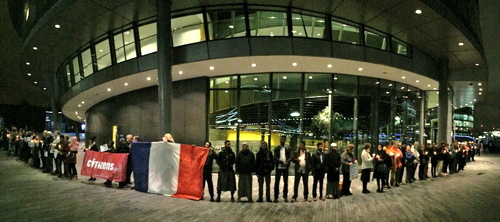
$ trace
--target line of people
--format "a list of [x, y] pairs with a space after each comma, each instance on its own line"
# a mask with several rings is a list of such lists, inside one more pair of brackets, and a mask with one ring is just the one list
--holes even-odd
[[[242, 143], [242, 150], [237, 154], [232, 151], [230, 141], [226, 141], [218, 154], [213, 149], [210, 142], [205, 142], [205, 147], [210, 149], [204, 168], [203, 177], [203, 188], [207, 184], [211, 202], [221, 202], [221, 192], [229, 191], [231, 195], [231, 202], [242, 201], [243, 197], [248, 202], [253, 202], [252, 186], [253, 174], [257, 175], [258, 185], [258, 194], [256, 202], [279, 202], [281, 180], [283, 182], [282, 198], [284, 202], [288, 202], [288, 174], [290, 165], [294, 162], [294, 180], [293, 193], [290, 202], [296, 202], [299, 195], [298, 191], [301, 181], [303, 188], [303, 201], [309, 201], [309, 175], [313, 176], [312, 201], [338, 198], [351, 195], [351, 182], [357, 175], [358, 160], [354, 156], [354, 145], [349, 143], [344, 152], [340, 153], [336, 144], [332, 142], [330, 150], [324, 148], [322, 143], [316, 143], [316, 151], [308, 151], [305, 147], [305, 142], [301, 141], [298, 150], [294, 152], [285, 144], [287, 138], [283, 135], [280, 139], [280, 144], [271, 151], [266, 141], [262, 141], [259, 151], [255, 154], [249, 150], [247, 143]], [[428, 178], [428, 168], [430, 163], [432, 177], [444, 176], [448, 172], [452, 174], [463, 170], [467, 161], [474, 161], [475, 143], [462, 143], [454, 142], [451, 149], [449, 144], [442, 142], [438, 147], [434, 144], [425, 146], [416, 143], [411, 146], [403, 142], [400, 146], [399, 141], [393, 141], [385, 145], [378, 145], [376, 151], [371, 153], [371, 144], [365, 144], [361, 156], [361, 168], [362, 194], [372, 193], [368, 190], [368, 183], [373, 180], [377, 180], [377, 193], [385, 193], [384, 189], [388, 189], [416, 181], [415, 174], [418, 168], [418, 180], [424, 180]], [[212, 179], [212, 168], [214, 159], [219, 167], [217, 185], [217, 197], [214, 199], [214, 189]], [[274, 200], [271, 199], [271, 173], [274, 169], [275, 173], [274, 188]], [[325, 176], [327, 180], [326, 191], [323, 187]], [[406, 179], [403, 183], [403, 176], [406, 169]], [[340, 184], [340, 173], [343, 179]], [[237, 183], [235, 175], [239, 175]], [[237, 190], [237, 198], [234, 197]]]

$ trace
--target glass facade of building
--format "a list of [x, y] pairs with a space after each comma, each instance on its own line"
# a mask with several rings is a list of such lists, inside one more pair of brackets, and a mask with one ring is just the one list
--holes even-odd
[[[262, 140], [270, 142], [271, 147], [279, 145], [279, 136], [286, 135], [289, 139], [291, 147], [295, 149], [300, 140], [305, 140], [307, 148], [315, 148], [316, 142], [329, 141], [336, 142], [342, 149], [350, 143], [358, 144], [359, 155], [364, 142], [384, 143], [389, 139], [395, 139], [407, 141], [412, 143], [419, 139], [419, 127], [421, 91], [404, 84], [372, 78], [338, 74], [308, 73], [261, 73], [210, 78], [209, 139], [215, 147], [221, 147], [225, 140], [237, 141], [238, 143], [247, 142], [252, 150], [257, 151]], [[373, 138], [373, 132], [378, 132], [378, 138]]]

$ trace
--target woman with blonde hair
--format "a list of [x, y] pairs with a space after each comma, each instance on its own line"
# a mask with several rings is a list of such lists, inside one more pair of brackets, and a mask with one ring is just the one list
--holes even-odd
[[76, 167], [76, 156], [78, 152], [79, 146], [80, 145], [76, 136], [71, 138], [71, 141], [67, 148], [68, 152], [66, 156], [66, 160], [69, 168], [71, 179], [78, 180], [77, 172]]

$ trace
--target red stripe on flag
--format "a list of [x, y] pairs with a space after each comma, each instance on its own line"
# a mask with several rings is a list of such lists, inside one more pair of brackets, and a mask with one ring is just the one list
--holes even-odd
[[203, 167], [205, 163], [206, 159], [208, 155], [209, 149], [203, 147], [191, 146], [193, 145], [180, 144], [180, 150], [179, 171], [177, 191], [172, 197], [197, 200], [200, 200], [203, 194]]

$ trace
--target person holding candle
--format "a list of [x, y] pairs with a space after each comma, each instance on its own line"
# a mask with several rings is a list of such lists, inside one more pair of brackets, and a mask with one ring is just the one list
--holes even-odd
[[426, 148], [423, 144], [418, 146], [418, 151], [420, 158], [419, 172], [418, 174], [419, 180], [425, 180], [427, 177], [428, 179], [427, 173], [428, 169], [429, 157], [429, 150], [428, 146], [431, 144], [427, 144], [427, 146]]
[[356, 164], [357, 164], [357, 161], [354, 156], [353, 152], [354, 148], [354, 144], [349, 144], [346, 148], [346, 149], [341, 155], [342, 171], [343, 177], [342, 194], [345, 196], [353, 195], [350, 191], [351, 180], [350, 177], [350, 169], [351, 165]]
[[438, 149], [435, 143], [433, 143], [433, 144], [429, 151], [431, 158], [431, 177], [433, 178], [437, 177], [437, 167], [439, 159], [439, 155], [437, 155], [438, 153]]
[[362, 171], [361, 176], [361, 180], [363, 184], [363, 188], [362, 193], [367, 194], [371, 192], [367, 189], [367, 185], [370, 180], [370, 174], [372, 167], [373, 169], [372, 162], [374, 158], [370, 155], [370, 151], [371, 145], [370, 143], [365, 143], [364, 145], [364, 149], [362, 152], [361, 157], [362, 163], [361, 167]]
[[406, 147], [406, 152], [404, 153], [406, 161], [406, 167], [407, 171], [406, 176], [406, 183], [413, 183], [414, 181], [414, 179], [412, 178], [414, 167], [415, 156], [411, 149], [411, 148], [408, 144]]
[[436, 152], [437, 152], [438, 159], [437, 170], [438, 177], [442, 177], [443, 175], [443, 165], [444, 161], [446, 158], [447, 148], [445, 148], [449, 146], [445, 141], [444, 143], [444, 141], [440, 143], [439, 147]]
[[399, 177], [403, 172], [402, 170], [403, 166], [401, 160], [403, 158], [403, 154], [399, 148], [399, 143], [397, 140], [393, 140], [392, 144], [389, 149], [388, 147], [389, 152], [389, 156], [391, 156], [392, 160], [392, 166], [390, 178], [390, 185], [398, 187], [399, 186], [399, 182], [397, 180]]

